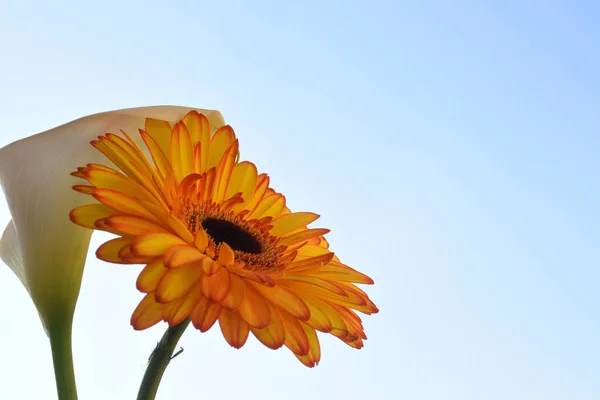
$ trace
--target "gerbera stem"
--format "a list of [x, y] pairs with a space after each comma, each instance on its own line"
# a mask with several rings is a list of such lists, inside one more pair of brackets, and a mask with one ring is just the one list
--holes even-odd
[[57, 324], [48, 330], [51, 346], [58, 397], [61, 400], [77, 400], [77, 394], [73, 364], [71, 339], [72, 329], [72, 322], [68, 321], [63, 324]]
[[174, 327], [169, 327], [152, 353], [138, 393], [137, 400], [154, 400], [163, 375], [172, 358], [173, 352], [180, 338], [191, 321], [187, 319]]

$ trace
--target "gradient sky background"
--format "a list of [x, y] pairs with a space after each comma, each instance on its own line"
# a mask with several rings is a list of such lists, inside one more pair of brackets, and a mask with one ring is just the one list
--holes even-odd
[[[376, 284], [365, 289], [381, 309], [380, 314], [363, 318], [369, 339], [359, 352], [322, 335], [323, 362], [313, 370], [304, 367], [287, 351], [269, 351], [252, 338], [242, 350], [230, 349], [217, 328], [204, 335], [190, 328], [180, 343], [186, 351], [169, 366], [159, 393], [159, 399], [263, 399], [552, 400], [600, 398], [600, 188], [600, 50], [600, 3], [589, 1], [303, 1], [298, 4], [275, 1], [148, 1], [56, 2], [6, 1], [0, 2], [0, 146], [95, 112], [134, 106], [172, 104], [219, 109], [240, 137], [242, 156], [270, 174], [275, 188], [286, 194], [292, 210], [312, 210], [322, 215], [320, 226], [331, 227], [330, 243], [342, 260], [373, 277]], [[130, 329], [129, 316], [141, 297], [133, 285], [140, 267], [109, 265], [96, 260], [91, 252], [75, 317], [74, 352], [80, 400], [133, 399], [149, 354], [164, 330], [163, 324], [141, 333]], [[12, 272], [2, 266], [0, 276], [0, 399], [55, 399], [50, 348], [31, 300]], [[11, 217], [2, 198], [0, 222], [3, 228]], [[106, 236], [96, 235], [90, 245], [94, 251]]]

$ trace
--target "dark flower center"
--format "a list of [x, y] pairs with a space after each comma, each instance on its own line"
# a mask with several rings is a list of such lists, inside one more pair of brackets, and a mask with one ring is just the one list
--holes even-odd
[[244, 230], [233, 223], [224, 220], [212, 218], [206, 218], [201, 224], [208, 234], [215, 242], [217, 245], [223, 242], [227, 243], [233, 250], [235, 250], [251, 254], [260, 254], [262, 250], [261, 246], [258, 240]]

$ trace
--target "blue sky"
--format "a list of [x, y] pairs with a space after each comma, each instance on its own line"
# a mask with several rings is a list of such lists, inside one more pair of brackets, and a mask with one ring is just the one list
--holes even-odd
[[[239, 135], [242, 155], [271, 176], [293, 210], [312, 210], [322, 215], [321, 225], [331, 228], [330, 243], [342, 260], [375, 278], [376, 284], [365, 289], [381, 309], [380, 314], [364, 318], [369, 341], [357, 352], [333, 339], [322, 337], [323, 361], [310, 371], [284, 351], [273, 352], [251, 341], [240, 352], [229, 348], [216, 329], [204, 335], [190, 329], [181, 340], [186, 351], [170, 366], [159, 394], [166, 398], [238, 398], [349, 398], [440, 400], [596, 399], [600, 397], [600, 270], [600, 188], [600, 99], [599, 4], [589, 1], [522, 1], [493, 2], [465, 1], [305, 1], [298, 5], [276, 1], [102, 2], [5, 2], [0, 5], [0, 100], [0, 146], [88, 114], [125, 107], [172, 104], [219, 109]], [[129, 315], [141, 297], [133, 287], [138, 268], [102, 264], [90, 255], [75, 319], [74, 348], [80, 399], [134, 398], [146, 358], [165, 327], [135, 333], [129, 326]], [[54, 386], [49, 348], [33, 305], [13, 274], [6, 268], [0, 269], [0, 337], [2, 355], [0, 399], [52, 398]], [[2, 226], [11, 218], [5, 204], [0, 209]], [[96, 235], [91, 245], [94, 250], [104, 238]]]

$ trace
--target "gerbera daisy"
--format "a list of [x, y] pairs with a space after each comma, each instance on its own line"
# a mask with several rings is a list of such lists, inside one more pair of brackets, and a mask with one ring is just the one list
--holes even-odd
[[75, 185], [74, 190], [94, 197], [98, 202], [75, 208], [69, 216], [79, 226], [110, 232], [119, 236], [99, 246], [96, 254], [99, 259], [118, 264], [146, 264], [137, 280], [137, 289], [146, 294], [132, 314], [131, 323], [135, 330], [143, 330], [165, 320], [171, 327], [189, 318], [198, 330], [205, 332], [218, 322], [224, 338], [232, 347], [239, 348], [244, 345], [250, 332], [268, 348], [277, 349], [285, 345], [307, 366], [312, 367], [320, 361], [320, 349], [316, 330], [334, 335], [354, 348], [361, 348], [366, 337], [361, 321], [355, 310], [369, 315], [378, 311], [373, 302], [354, 283], [373, 284], [369, 277], [343, 264], [330, 250], [324, 236], [330, 230], [306, 227], [319, 217], [311, 212], [291, 212], [286, 206], [286, 197], [271, 188], [267, 174], [259, 174], [255, 165], [247, 161], [239, 162], [238, 141], [231, 126], [224, 126], [212, 133], [208, 118], [193, 110], [172, 127], [168, 122], [149, 118], [139, 132], [151, 157], [151, 162], [140, 147], [123, 130], [120, 136], [110, 133], [90, 142], [117, 167], [94, 164], [81, 167], [71, 175], [87, 180], [90, 185]]

